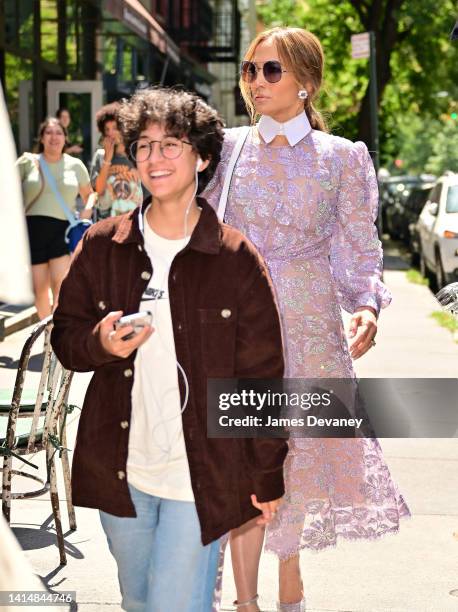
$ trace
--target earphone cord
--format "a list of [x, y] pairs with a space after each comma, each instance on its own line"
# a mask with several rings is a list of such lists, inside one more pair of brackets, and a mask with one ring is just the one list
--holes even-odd
[[[185, 387], [185, 397], [182, 405], [180, 409], [182, 415], [186, 409], [189, 397], [189, 383], [184, 369], [176, 358], [176, 355], [172, 353], [166, 345], [158, 330], [157, 329], [158, 336], [164, 349], [167, 353], [175, 358], [178, 369], [182, 375]], [[183, 238], [184, 242], [183, 248], [187, 239], [188, 217], [193, 202], [197, 194], [198, 186], [198, 167], [200, 162], [198, 161], [195, 170], [195, 186], [193, 194], [185, 212], [184, 221], [184, 234]], [[170, 270], [170, 264], [167, 268], [160, 284], [159, 291], [154, 300], [153, 317], [155, 322], [157, 318], [158, 296], [160, 291], [164, 288], [166, 279], [168, 278]], [[168, 464], [173, 443], [173, 442], [165, 449], [158, 445], [161, 451], [167, 455], [167, 462]], [[163, 419], [152, 429], [152, 436], [157, 427], [175, 419], [177, 416], [173, 416], [167, 419]], [[161, 403], [157, 402], [159, 410], [161, 409]]]

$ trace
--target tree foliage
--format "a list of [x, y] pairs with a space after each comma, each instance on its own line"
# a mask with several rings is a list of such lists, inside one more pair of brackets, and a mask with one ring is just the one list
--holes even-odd
[[[319, 105], [329, 116], [332, 132], [354, 139], [369, 141], [369, 83], [368, 60], [352, 60], [350, 35], [372, 30], [376, 33], [381, 159], [387, 165], [403, 151], [410, 156], [405, 159], [405, 166], [417, 167], [421, 163], [427, 164], [432, 155], [437, 161], [435, 168], [447, 166], [446, 150], [445, 143], [458, 136], [458, 122], [449, 119], [451, 111], [458, 110], [458, 44], [449, 42], [449, 35], [456, 18], [455, 0], [342, 0], [336, 3], [331, 0], [269, 0], [258, 5], [258, 14], [265, 27], [288, 25], [306, 28], [318, 35], [324, 47], [326, 58], [325, 84]], [[425, 125], [434, 125], [434, 130], [427, 130], [431, 138], [425, 139], [422, 130], [414, 130], [417, 117]], [[412, 140], [411, 146], [401, 140], [401, 136], [407, 141]], [[418, 137], [422, 147], [414, 146]]]

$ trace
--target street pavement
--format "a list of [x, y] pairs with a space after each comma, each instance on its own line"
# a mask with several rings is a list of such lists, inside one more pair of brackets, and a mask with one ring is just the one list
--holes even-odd
[[[400, 534], [368, 542], [340, 542], [337, 547], [318, 553], [303, 551], [301, 561], [308, 610], [318, 612], [450, 612], [458, 610], [458, 597], [450, 594], [454, 590], [458, 593], [458, 538], [453, 535], [458, 529], [458, 439], [382, 439], [381, 443], [391, 472], [410, 506], [413, 517], [403, 522]], [[60, 567], [49, 497], [12, 501], [12, 527], [35, 571], [52, 591], [76, 590], [78, 604], [72, 609], [84, 611], [121, 610], [115, 563], [110, 554], [95, 510], [77, 508], [77, 531], [69, 532], [63, 495], [61, 505], [66, 541], [68, 564]], [[376, 346], [356, 364], [357, 374], [363, 377], [456, 377], [458, 373], [458, 345], [447, 330], [440, 327], [429, 315], [440, 308], [427, 287], [410, 284], [394, 258], [384, 280], [393, 291], [393, 304], [381, 314]], [[267, 612], [275, 610], [277, 587], [277, 559], [269, 554], [264, 554], [261, 561], [259, 589], [261, 609]], [[16, 361], [28, 329], [7, 338], [0, 346], [0, 388], [11, 387], [14, 381]], [[228, 550], [224, 575], [223, 610], [234, 610], [232, 604], [235, 594]], [[91, 374], [77, 374], [73, 384], [70, 401], [80, 405]], [[78, 416], [72, 414], [69, 428], [69, 447], [73, 448]], [[17, 479], [15, 489], [25, 489], [30, 485], [22, 479]], [[38, 454], [35, 458], [43, 468], [43, 458]], [[31, 377], [37, 379], [38, 373], [33, 371]]]

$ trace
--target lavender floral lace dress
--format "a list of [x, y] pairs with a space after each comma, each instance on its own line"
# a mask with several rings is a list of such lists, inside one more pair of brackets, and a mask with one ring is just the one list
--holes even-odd
[[[296, 145], [276, 147], [263, 143], [256, 128], [252, 128], [234, 170], [226, 211], [225, 220], [243, 232], [258, 248], [267, 262], [275, 287], [283, 324], [286, 358], [286, 376], [299, 378], [336, 377], [353, 377], [354, 373], [345, 335], [340, 306], [352, 314], [358, 306], [372, 306], [377, 310], [388, 305], [392, 297], [381, 281], [382, 253], [374, 222], [378, 204], [377, 183], [371, 159], [365, 145], [313, 130]], [[352, 539], [375, 538], [399, 529], [400, 518], [409, 515], [409, 510], [392, 479], [377, 439], [315, 439], [292, 438], [289, 443], [289, 451], [285, 464], [286, 493], [275, 519], [267, 528], [265, 548], [284, 560], [304, 548], [319, 550], [335, 544], [338, 536]], [[227, 165], [240, 130], [227, 130], [220, 164], [204, 195], [213, 207], [217, 208]]]

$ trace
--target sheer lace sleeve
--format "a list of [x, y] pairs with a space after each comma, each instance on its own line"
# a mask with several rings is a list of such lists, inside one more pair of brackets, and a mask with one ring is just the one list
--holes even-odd
[[341, 178], [336, 224], [332, 235], [330, 259], [334, 278], [337, 284], [340, 304], [346, 311], [353, 313], [357, 307], [372, 306], [378, 313], [381, 308], [388, 306], [391, 300], [391, 294], [381, 280], [383, 265], [382, 249], [375, 224], [378, 208], [378, 188], [375, 172], [368, 150], [364, 143], [358, 142], [351, 147]]

